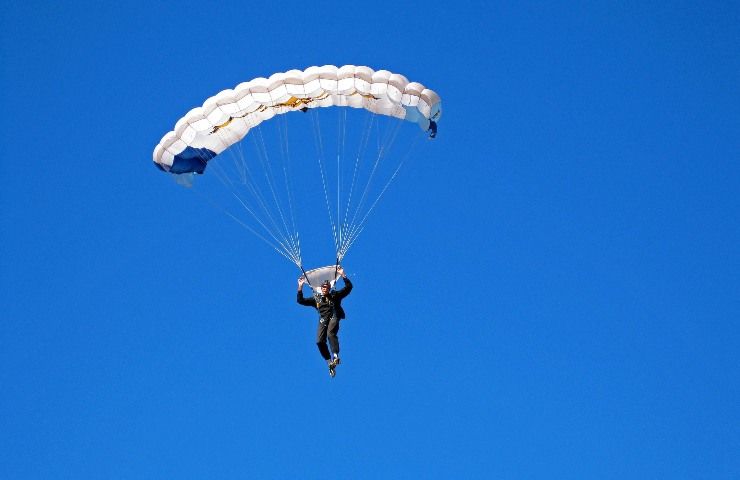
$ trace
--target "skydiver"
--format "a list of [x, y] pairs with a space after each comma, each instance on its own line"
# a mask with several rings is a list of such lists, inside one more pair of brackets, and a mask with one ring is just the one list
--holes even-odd
[[429, 137], [433, 139], [434, 138], [436, 137], [437, 133], [437, 124], [434, 120], [430, 120], [429, 125], [429, 127], [427, 131], [429, 132]]
[[[351, 292], [353, 285], [340, 265], [336, 270], [344, 280], [345, 286], [338, 291], [331, 290], [331, 285], [328, 280], [321, 283], [320, 294], [315, 294], [312, 298], [304, 299], [302, 288], [307, 281], [303, 275], [298, 280], [297, 302], [302, 305], [316, 308], [319, 314], [319, 322], [317, 332], [316, 343], [321, 355], [328, 364], [330, 377], [335, 377], [335, 367], [341, 363], [339, 356], [339, 344], [338, 333], [340, 320], [346, 317], [340, 302]], [[327, 347], [327, 337], [331, 351]]]

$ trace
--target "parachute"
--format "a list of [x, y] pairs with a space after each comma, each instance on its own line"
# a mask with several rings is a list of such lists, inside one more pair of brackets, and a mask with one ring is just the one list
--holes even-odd
[[[435, 137], [442, 111], [440, 97], [433, 91], [399, 74], [362, 66], [346, 65], [341, 67], [328, 65], [276, 73], [267, 78], [256, 78], [216, 94], [178, 120], [173, 130], [165, 134], [153, 152], [154, 165], [175, 176], [178, 183], [191, 187], [197, 177], [212, 169], [241, 214], [246, 214], [246, 221], [231, 211], [224, 209], [227, 214], [301, 269], [303, 265], [296, 212], [306, 196], [297, 197], [295, 171], [295, 156], [316, 158], [319, 167], [324, 203], [328, 211], [335, 251], [336, 263], [340, 262], [366, 225], [367, 219], [409, 156], [419, 136], [406, 135], [408, 148], [396, 147], [400, 124], [417, 124], [424, 136]], [[255, 150], [253, 155], [245, 154], [243, 143], [246, 138], [252, 138]], [[218, 162], [226, 151], [232, 153], [230, 162]], [[319, 111], [336, 111], [329, 122]], [[366, 115], [362, 120], [347, 111], [362, 111]], [[271, 142], [265, 125], [274, 126], [271, 132], [276, 141]], [[336, 157], [336, 172], [328, 165], [331, 157]], [[314, 132], [313, 143], [305, 138], [306, 131]], [[335, 140], [326, 135], [332, 126]], [[315, 154], [309, 154], [311, 142], [315, 147]], [[221, 202], [208, 198], [209, 202], [220, 206]], [[298, 179], [307, 178], [299, 172]], [[307, 216], [313, 222], [315, 214]]]

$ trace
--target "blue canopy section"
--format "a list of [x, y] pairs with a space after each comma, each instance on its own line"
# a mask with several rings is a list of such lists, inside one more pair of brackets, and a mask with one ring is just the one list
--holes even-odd
[[190, 173], [195, 173], [202, 174], [206, 167], [207, 162], [216, 156], [216, 153], [206, 148], [194, 148], [189, 146], [179, 154], [174, 157], [173, 163], [168, 172], [175, 174]]

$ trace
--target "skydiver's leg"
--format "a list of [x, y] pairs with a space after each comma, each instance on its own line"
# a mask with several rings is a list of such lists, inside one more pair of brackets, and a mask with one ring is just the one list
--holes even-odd
[[339, 327], [340, 322], [336, 315], [330, 321], [328, 325], [328, 339], [331, 350], [333, 354], [338, 355], [340, 350], [339, 343], [338, 335]]
[[329, 350], [327, 346], [327, 320], [321, 319], [318, 325], [316, 341], [319, 351], [321, 355], [325, 360], [329, 361], [331, 358]]

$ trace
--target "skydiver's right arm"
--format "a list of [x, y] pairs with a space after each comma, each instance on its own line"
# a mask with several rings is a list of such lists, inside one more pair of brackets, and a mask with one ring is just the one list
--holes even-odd
[[305, 277], [300, 277], [298, 281], [297, 302], [302, 305], [307, 306], [316, 307], [316, 300], [312, 297], [309, 299], [304, 298], [302, 290], [303, 285], [305, 282]]
[[316, 302], [314, 298], [313, 297], [309, 298], [308, 299], [304, 298], [302, 290], [298, 290], [297, 295], [297, 303], [298, 303], [305, 306], [316, 307]]

